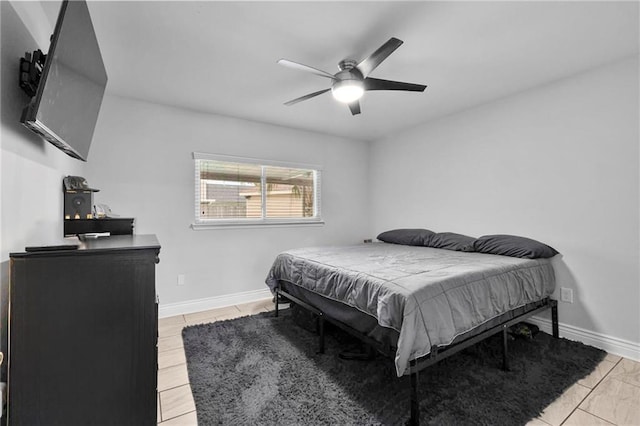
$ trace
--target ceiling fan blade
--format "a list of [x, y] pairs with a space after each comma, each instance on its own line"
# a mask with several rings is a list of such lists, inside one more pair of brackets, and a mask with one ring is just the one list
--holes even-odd
[[331, 79], [336, 80], [335, 76], [329, 73], [309, 66], [295, 62], [285, 59], [281, 59], [277, 61], [278, 64], [294, 69], [312, 73], [319, 76], [326, 77]]
[[303, 96], [284, 103], [284, 105], [289, 106], [290, 106], [297, 103], [314, 97], [329, 91], [332, 90], [329, 88], [325, 89], [305, 95]]
[[384, 44], [369, 56], [360, 62], [357, 67], [363, 75], [365, 78], [388, 57], [392, 53], [401, 45], [402, 45], [403, 41], [392, 37]]
[[371, 78], [366, 78], [364, 81], [364, 86], [365, 90], [369, 91], [374, 90], [389, 90], [412, 91], [423, 92], [427, 86], [424, 85], [386, 80]]
[[360, 105], [358, 100], [348, 104], [350, 110], [353, 116], [361, 113]]

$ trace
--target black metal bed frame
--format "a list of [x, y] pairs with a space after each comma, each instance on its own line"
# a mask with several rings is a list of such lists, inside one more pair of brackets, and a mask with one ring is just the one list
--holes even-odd
[[[409, 368], [411, 392], [410, 397], [410, 417], [408, 424], [414, 426], [419, 426], [418, 376], [420, 371], [442, 360], [497, 333], [502, 332], [502, 367], [505, 371], [509, 370], [507, 353], [508, 349], [508, 330], [511, 326], [547, 309], [551, 309], [552, 315], [552, 333], [554, 338], [559, 338], [558, 314], [557, 301], [548, 297], [532, 304], [527, 311], [488, 329], [478, 334], [446, 346], [432, 346], [430, 353], [417, 359], [411, 360]], [[308, 310], [316, 316], [316, 329], [319, 337], [318, 344], [320, 353], [324, 353], [324, 322], [327, 321], [355, 337], [387, 357], [394, 358], [394, 352], [388, 347], [342, 322], [331, 317], [321, 310], [283, 290], [279, 282], [275, 290], [275, 317], [279, 315], [279, 303], [283, 297], [288, 302], [293, 302]]]

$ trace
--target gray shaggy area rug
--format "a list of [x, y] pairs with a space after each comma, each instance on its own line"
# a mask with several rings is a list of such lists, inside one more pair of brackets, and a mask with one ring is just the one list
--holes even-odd
[[[409, 418], [410, 377], [396, 378], [392, 360], [381, 356], [369, 361], [342, 360], [337, 356], [341, 351], [357, 348], [360, 343], [337, 328], [327, 326], [325, 354], [317, 354], [317, 335], [296, 325], [288, 309], [276, 318], [272, 312], [209, 324], [191, 326], [182, 330], [189, 378], [196, 406], [198, 425], [401, 425]], [[564, 339], [555, 339], [540, 331], [534, 339], [515, 339], [509, 346], [510, 372], [501, 371], [501, 334], [497, 335], [421, 371], [419, 378], [420, 424], [447, 425], [522, 425], [538, 415], [568, 387], [591, 372], [606, 354], [598, 349]]]

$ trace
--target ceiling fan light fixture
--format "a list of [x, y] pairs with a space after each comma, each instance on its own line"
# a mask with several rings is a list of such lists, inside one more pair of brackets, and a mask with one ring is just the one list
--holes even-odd
[[363, 96], [364, 92], [364, 87], [362, 81], [348, 79], [350, 80], [343, 80], [335, 82], [332, 87], [332, 94], [334, 98], [340, 102], [347, 103], [351, 103], [358, 100]]

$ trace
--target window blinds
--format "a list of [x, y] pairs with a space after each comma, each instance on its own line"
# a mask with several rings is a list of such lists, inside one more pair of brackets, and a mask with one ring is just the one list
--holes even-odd
[[316, 166], [271, 162], [235, 157], [228, 157], [194, 153], [196, 180], [196, 222], [203, 223], [248, 223], [278, 221], [296, 222], [320, 221], [320, 168]]

